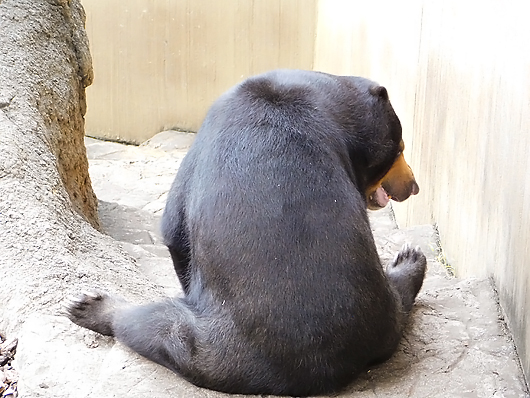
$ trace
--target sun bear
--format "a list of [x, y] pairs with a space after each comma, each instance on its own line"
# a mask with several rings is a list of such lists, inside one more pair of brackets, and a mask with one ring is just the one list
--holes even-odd
[[420, 190], [409, 167], [404, 161], [401, 126], [384, 87], [364, 78], [295, 70], [276, 70], [245, 80], [221, 96], [211, 107], [171, 187], [162, 221], [163, 234], [185, 295], [138, 307], [103, 292], [84, 293], [68, 304], [69, 318], [77, 324], [103, 334], [113, 336], [139, 354], [170, 369], [198, 386], [230, 393], [304, 396], [334, 393], [346, 387], [367, 366], [387, 360], [395, 350], [424, 277], [427, 262], [420, 250], [405, 245], [385, 271], [379, 259], [366, 210], [384, 207], [390, 199], [401, 201]]

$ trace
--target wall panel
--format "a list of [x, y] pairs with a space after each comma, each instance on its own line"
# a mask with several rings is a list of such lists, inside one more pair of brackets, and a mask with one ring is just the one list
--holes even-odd
[[83, 0], [87, 16], [87, 30], [90, 42], [95, 74], [94, 84], [87, 89], [88, 112], [86, 118], [86, 130], [89, 135], [135, 142], [142, 142], [158, 132], [171, 127], [196, 131], [210, 105], [222, 92], [250, 75], [281, 67], [311, 69], [313, 60], [316, 19], [316, 0], [136, 0], [121, 1]]

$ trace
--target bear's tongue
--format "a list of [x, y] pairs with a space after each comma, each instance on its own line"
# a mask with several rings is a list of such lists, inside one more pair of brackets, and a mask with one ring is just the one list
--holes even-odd
[[376, 189], [376, 190], [373, 195], [374, 200], [379, 206], [384, 207], [388, 204], [389, 200], [389, 197], [383, 187], [381, 186]]

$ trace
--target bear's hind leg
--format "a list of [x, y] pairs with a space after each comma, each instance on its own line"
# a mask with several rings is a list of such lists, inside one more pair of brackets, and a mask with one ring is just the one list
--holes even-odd
[[403, 311], [407, 314], [411, 311], [415, 299], [422, 285], [426, 270], [427, 259], [419, 247], [411, 248], [409, 244], [405, 244], [395, 258], [393, 262], [389, 266], [386, 273], [389, 280], [390, 284], [398, 294], [401, 301]]
[[66, 308], [68, 317], [78, 325], [106, 335], [114, 336], [121, 342], [133, 350], [145, 357], [176, 372], [186, 375], [190, 372], [191, 359], [196, 343], [195, 316], [184, 302], [179, 299], [168, 299], [162, 302], [138, 306], [130, 305], [125, 301], [100, 292], [82, 294], [77, 298], [70, 301]]

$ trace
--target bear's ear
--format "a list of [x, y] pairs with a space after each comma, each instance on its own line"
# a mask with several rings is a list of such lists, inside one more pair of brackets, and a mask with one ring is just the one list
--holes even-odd
[[385, 87], [381, 86], [370, 87], [370, 92], [371, 94], [379, 97], [386, 101], [390, 100], [389, 99], [388, 93]]

